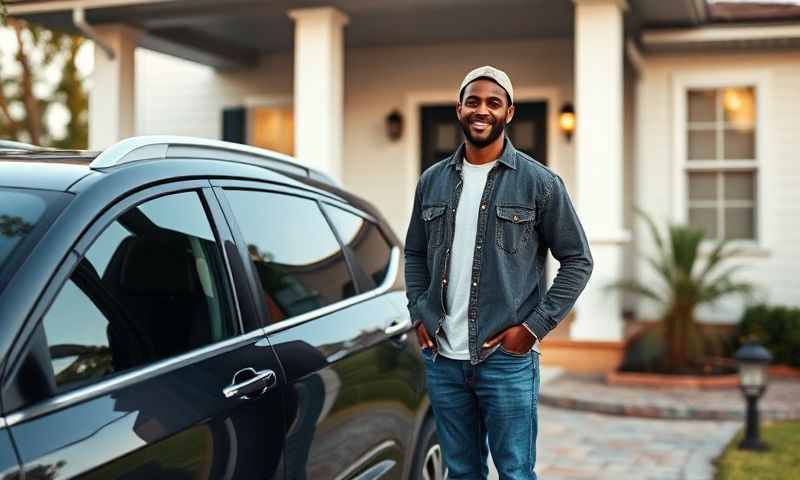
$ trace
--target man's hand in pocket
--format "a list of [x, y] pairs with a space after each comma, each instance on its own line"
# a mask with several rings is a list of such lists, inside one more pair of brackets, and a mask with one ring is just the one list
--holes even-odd
[[493, 348], [496, 344], [501, 344], [506, 351], [523, 354], [529, 352], [536, 341], [536, 336], [523, 325], [515, 325], [501, 332], [497, 335], [484, 343], [483, 347], [488, 348]]
[[421, 348], [433, 348], [433, 343], [430, 338], [423, 324], [419, 323], [416, 328], [416, 333], [419, 344]]

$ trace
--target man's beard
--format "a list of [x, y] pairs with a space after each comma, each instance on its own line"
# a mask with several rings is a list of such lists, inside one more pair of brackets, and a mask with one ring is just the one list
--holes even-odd
[[505, 119], [497, 119], [492, 124], [490, 132], [486, 139], [478, 139], [472, 136], [470, 129], [470, 118], [465, 118], [460, 121], [463, 132], [467, 141], [475, 147], [480, 149], [489, 145], [493, 142], [504, 132], [505, 124]]

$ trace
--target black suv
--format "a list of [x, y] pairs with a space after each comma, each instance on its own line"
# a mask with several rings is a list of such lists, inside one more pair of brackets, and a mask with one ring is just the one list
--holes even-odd
[[100, 153], [48, 150], [0, 141], [0, 341], [2, 384], [0, 427], [0, 478], [51, 479], [77, 478], [208, 479], [369, 479], [442, 478], [442, 464], [424, 385], [424, 369], [405, 305], [400, 243], [373, 206], [339, 188], [323, 174], [282, 155], [242, 145], [180, 137], [139, 137], [125, 140]]

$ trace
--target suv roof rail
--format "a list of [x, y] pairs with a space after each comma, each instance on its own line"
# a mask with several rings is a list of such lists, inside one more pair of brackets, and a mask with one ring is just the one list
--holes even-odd
[[0, 139], [0, 151], [39, 151], [46, 150], [45, 148], [31, 144], [14, 141]]
[[121, 141], [104, 150], [90, 163], [90, 167], [96, 169], [104, 169], [143, 160], [169, 159], [190, 157], [242, 163], [275, 169], [283, 172], [305, 176], [330, 184], [338, 186], [332, 178], [320, 170], [311, 167], [288, 155], [252, 146], [216, 140], [182, 136], [167, 136], [156, 135], [132, 137]]

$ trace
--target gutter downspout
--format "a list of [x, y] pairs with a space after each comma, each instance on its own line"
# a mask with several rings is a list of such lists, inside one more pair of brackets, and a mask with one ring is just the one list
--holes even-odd
[[92, 40], [96, 46], [101, 48], [106, 54], [109, 60], [113, 60], [115, 57], [114, 49], [102, 40], [100, 38], [96, 31], [86, 20], [84, 6], [74, 6], [72, 12], [73, 22], [76, 27], [82, 32], [84, 36]]

